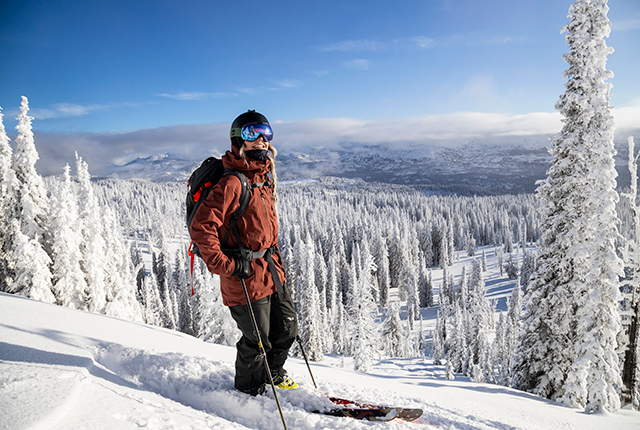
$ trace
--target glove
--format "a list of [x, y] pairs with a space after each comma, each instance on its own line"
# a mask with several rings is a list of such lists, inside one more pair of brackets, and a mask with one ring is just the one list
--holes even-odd
[[251, 276], [251, 262], [241, 257], [234, 257], [235, 265], [235, 269], [231, 276], [236, 276], [241, 279], [245, 279]]

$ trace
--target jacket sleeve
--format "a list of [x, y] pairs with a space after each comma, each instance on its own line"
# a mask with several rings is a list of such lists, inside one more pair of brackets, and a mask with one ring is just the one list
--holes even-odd
[[220, 275], [231, 276], [235, 268], [235, 262], [221, 251], [221, 239], [219, 235], [220, 227], [229, 224], [224, 222], [230, 217], [232, 212], [239, 207], [239, 199], [241, 187], [240, 182], [230, 175], [222, 177], [219, 183], [215, 185], [205, 200], [196, 211], [191, 225], [190, 232], [193, 242], [198, 246], [200, 253], [210, 272]]

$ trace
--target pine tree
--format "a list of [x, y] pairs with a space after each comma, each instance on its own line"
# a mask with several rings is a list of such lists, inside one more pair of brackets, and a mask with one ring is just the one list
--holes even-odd
[[[348, 299], [348, 311], [349, 317], [348, 322], [351, 333], [351, 337], [354, 362], [354, 370], [364, 372], [368, 371], [372, 364], [376, 353], [375, 349], [377, 344], [376, 337], [377, 330], [374, 318], [376, 307], [371, 294], [371, 279], [367, 274], [369, 271], [361, 267], [358, 271], [359, 252], [359, 245], [355, 243], [352, 259], [350, 275], [351, 286]], [[364, 276], [357, 276], [358, 272]]]
[[628, 137], [628, 167], [631, 177], [631, 184], [630, 191], [622, 196], [629, 200], [633, 228], [632, 237], [627, 239], [624, 252], [625, 266], [629, 268], [629, 289], [626, 294], [627, 310], [630, 314], [630, 318], [627, 324], [628, 339], [626, 341], [622, 371], [622, 376], [624, 387], [622, 394], [622, 405], [630, 404], [636, 409], [640, 409], [640, 371], [638, 364], [640, 360], [639, 326], [640, 312], [640, 207], [637, 202], [638, 198], [638, 156], [635, 152], [635, 145], [633, 137]]
[[400, 307], [398, 302], [394, 301], [390, 305], [387, 310], [385, 320], [382, 326], [382, 330], [381, 334], [386, 353], [391, 357], [405, 357], [406, 346], [405, 344], [406, 340], [404, 334], [400, 317]]
[[104, 313], [107, 305], [107, 290], [103, 259], [106, 254], [106, 245], [104, 240], [100, 207], [92, 185], [87, 163], [83, 161], [81, 157], [76, 154], [76, 170], [78, 185], [78, 200], [83, 203], [80, 206], [80, 222], [82, 239], [80, 248], [83, 257], [82, 266], [86, 278], [87, 288], [85, 296], [87, 301], [82, 308], [91, 312]]
[[419, 307], [424, 308], [433, 306], [433, 289], [432, 276], [431, 271], [426, 268], [426, 263], [425, 265], [423, 255], [424, 254], [420, 253], [420, 272], [418, 280]]
[[486, 373], [488, 355], [490, 355], [489, 347], [488, 334], [490, 326], [490, 317], [491, 309], [485, 293], [485, 287], [484, 278], [479, 261], [474, 261], [472, 277], [477, 272], [477, 280], [471, 292], [470, 303], [471, 324], [470, 333], [466, 336], [469, 340], [468, 345], [470, 349], [473, 362], [472, 364], [477, 365], [473, 373], [474, 380], [481, 382], [486, 381], [488, 376]]
[[389, 253], [386, 240], [384, 234], [378, 234], [374, 236], [374, 248], [373, 252], [374, 256], [374, 261], [377, 268], [376, 276], [377, 275], [379, 291], [379, 302], [380, 306], [385, 307], [388, 305], [389, 297], [389, 290], [391, 282], [390, 279], [390, 272]]
[[161, 314], [162, 310], [162, 304], [157, 287], [157, 282], [154, 274], [152, 272], [142, 280], [142, 288], [144, 300], [144, 305], [142, 310], [143, 316], [143, 320], [146, 324], [162, 326], [162, 320]]
[[17, 181], [14, 170], [12, 168], [12, 151], [3, 121], [4, 116], [0, 107], [0, 225], [6, 228], [0, 228], [0, 291], [7, 292], [9, 286], [13, 281], [14, 275], [13, 270], [9, 264], [12, 252], [12, 245], [15, 241], [9, 234], [11, 230], [8, 228], [10, 221], [15, 214], [13, 211], [17, 206], [16, 201], [16, 193]]
[[194, 263], [194, 287], [195, 295], [191, 299], [195, 299], [194, 325], [196, 329], [197, 336], [205, 341], [209, 341], [224, 345], [233, 346], [240, 339], [241, 333], [226, 306], [224, 306], [220, 289], [220, 278], [211, 274], [202, 259], [197, 259]]
[[432, 355], [435, 365], [441, 365], [442, 361], [445, 357], [445, 353], [444, 344], [445, 341], [444, 336], [444, 318], [442, 317], [444, 313], [441, 307], [436, 320], [436, 325], [432, 335]]
[[314, 244], [308, 244], [301, 238], [295, 242], [294, 257], [298, 263], [298, 269], [296, 273], [296, 284], [298, 288], [295, 301], [299, 312], [299, 336], [304, 346], [308, 359], [315, 361], [320, 361], [324, 358], [323, 349], [321, 324], [323, 317], [319, 306], [320, 298], [319, 291], [315, 284], [314, 249]]
[[474, 236], [468, 236], [467, 239], [467, 255], [472, 258], [475, 254], [476, 248], [476, 242], [475, 238], [472, 237]]
[[570, 22], [564, 29], [570, 50], [564, 57], [568, 64], [566, 90], [555, 107], [564, 115], [562, 131], [553, 138], [550, 151], [553, 157], [546, 179], [539, 184], [538, 193], [544, 203], [545, 216], [537, 271], [529, 285], [525, 302], [524, 335], [519, 350], [517, 386], [589, 411], [615, 411], [621, 405], [617, 392], [622, 384], [618, 367], [616, 336], [620, 329], [618, 277], [622, 275], [622, 264], [616, 253], [615, 243], [619, 236], [616, 225], [616, 173], [614, 164], [613, 125], [609, 104], [610, 83], [605, 82], [612, 74], [606, 70], [606, 56], [611, 52], [604, 40], [610, 33], [607, 0], [576, 0], [570, 8]]
[[33, 118], [28, 115], [29, 108], [27, 98], [23, 96], [17, 126], [16, 149], [13, 155], [13, 168], [17, 181], [15, 192], [16, 199], [12, 202], [14, 206], [9, 208], [7, 214], [11, 225], [8, 230], [12, 244], [9, 267], [13, 268], [14, 284], [8, 287], [8, 291], [20, 294], [32, 298], [53, 303], [55, 299], [51, 289], [51, 276], [50, 268], [51, 260], [48, 252], [50, 248], [46, 228], [48, 208], [48, 203], [44, 183], [41, 176], [37, 172], [35, 167], [38, 157], [31, 125]]
[[39, 157], [35, 145], [32, 127], [32, 117], [28, 115], [29, 108], [27, 97], [22, 97], [20, 112], [17, 118], [18, 122], [16, 129], [18, 133], [13, 161], [13, 169], [19, 184], [17, 192], [18, 196], [18, 206], [12, 216], [17, 216], [20, 220], [23, 233], [41, 243], [45, 249], [45, 221], [48, 211], [48, 203], [44, 183], [41, 176], [37, 173], [35, 165]]
[[170, 255], [165, 234], [162, 228], [155, 228], [156, 240], [159, 251], [152, 253], [152, 272], [154, 273], [162, 305], [162, 326], [174, 330], [179, 326], [178, 304], [176, 295], [171, 282], [172, 272]]
[[85, 295], [87, 287], [85, 278], [81, 266], [82, 257], [80, 253], [81, 237], [79, 227], [78, 202], [71, 182], [69, 165], [67, 164], [64, 169], [62, 178], [52, 190], [50, 222], [51, 233], [53, 241], [52, 246], [52, 252], [53, 262], [52, 266], [53, 284], [53, 290], [57, 299], [57, 304], [81, 310], [86, 300]]
[[518, 338], [521, 327], [521, 320], [520, 316], [522, 311], [522, 292], [519, 281], [517, 281], [509, 301], [504, 331], [505, 352], [503, 353], [502, 372], [500, 383], [506, 386], [512, 386], [513, 382], [513, 371], [515, 355], [514, 354], [518, 346]]
[[8, 292], [17, 294], [37, 300], [49, 303], [55, 303], [55, 297], [51, 290], [51, 274], [48, 267], [51, 261], [49, 257], [43, 249], [40, 243], [24, 234], [20, 229], [20, 222], [16, 219], [12, 219], [8, 226], [8, 230], [10, 237], [14, 240], [12, 253], [8, 264], [13, 268], [15, 278], [12, 283], [8, 286]]
[[106, 206], [103, 210], [102, 218], [103, 222], [103, 233], [106, 253], [103, 261], [105, 274], [105, 282], [107, 303], [104, 314], [131, 321], [142, 321], [142, 311], [136, 299], [137, 286], [136, 273], [127, 252], [127, 248], [124, 242], [122, 230], [112, 209]]

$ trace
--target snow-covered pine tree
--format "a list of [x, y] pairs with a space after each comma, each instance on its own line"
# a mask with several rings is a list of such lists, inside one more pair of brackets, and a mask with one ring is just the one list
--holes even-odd
[[468, 234], [466, 242], [467, 256], [472, 257], [475, 255], [476, 249], [476, 241], [474, 237]]
[[390, 286], [392, 288], [399, 288], [400, 296], [402, 300], [406, 299], [402, 285], [403, 280], [402, 278], [403, 256], [403, 247], [401, 235], [397, 223], [393, 223], [390, 227], [390, 233], [387, 238], [389, 254], [389, 264]]
[[444, 344], [445, 341], [444, 336], [444, 323], [445, 319], [443, 317], [444, 313], [442, 307], [438, 312], [435, 329], [432, 333], [432, 356], [435, 365], [441, 365], [442, 361], [445, 357], [445, 353]]
[[427, 267], [431, 267], [434, 265], [433, 256], [433, 249], [431, 227], [430, 223], [421, 223], [421, 227], [418, 232], [419, 241], [421, 249], [424, 253], [425, 263]]
[[589, 411], [615, 411], [621, 406], [618, 391], [622, 386], [618, 365], [616, 337], [620, 329], [618, 278], [622, 275], [622, 262], [616, 254], [615, 242], [619, 238], [615, 205], [618, 200], [614, 162], [613, 123], [609, 105], [610, 84], [605, 81], [612, 75], [606, 68], [606, 57], [611, 52], [604, 40], [610, 33], [607, 0], [575, 0], [569, 11], [570, 22], [564, 29], [570, 52], [563, 57], [568, 64], [566, 90], [555, 107], [564, 115], [562, 131], [552, 139], [551, 152], [553, 159], [545, 180], [540, 182], [538, 193], [544, 203], [544, 222], [537, 271], [529, 285], [525, 301], [524, 334], [519, 350], [517, 386]]
[[406, 349], [406, 341], [400, 317], [400, 304], [396, 301], [392, 301], [386, 311], [386, 317], [382, 326], [381, 334], [385, 352], [391, 357], [404, 357]]
[[9, 264], [12, 251], [12, 244], [14, 241], [9, 234], [11, 230], [8, 228], [13, 210], [17, 207], [15, 202], [17, 182], [14, 171], [12, 168], [12, 156], [13, 152], [4, 126], [3, 118], [4, 116], [0, 107], [0, 225], [6, 228], [0, 228], [0, 291], [7, 292], [9, 286], [13, 280], [13, 270]]
[[455, 252], [454, 229], [452, 216], [450, 214], [447, 226], [446, 232], [447, 244], [447, 250], [448, 254], [447, 256], [448, 264], [450, 265], [454, 264]]
[[511, 252], [508, 257], [508, 259], [505, 266], [505, 271], [507, 275], [510, 279], [514, 279], [518, 277], [520, 270], [518, 266], [517, 256], [515, 258]]
[[441, 230], [439, 235], [440, 237], [440, 247], [439, 254], [440, 258], [439, 262], [439, 266], [444, 269], [447, 265], [448, 266], [452, 265], [453, 261], [451, 257], [452, 250], [450, 250], [449, 229], [449, 225], [447, 221], [444, 221], [440, 226]]
[[450, 304], [455, 300], [455, 294], [454, 287], [451, 283], [451, 278], [449, 275], [449, 266], [444, 265], [442, 275], [443, 276], [442, 283], [440, 290], [440, 305], [442, 306], [443, 303]]
[[420, 252], [419, 265], [418, 290], [419, 298], [419, 308], [429, 307], [433, 306], [433, 287], [431, 270], [427, 269], [424, 257], [422, 252]]
[[405, 282], [407, 289], [407, 298], [406, 302], [407, 314], [407, 320], [410, 328], [413, 329], [415, 320], [419, 318], [420, 302], [420, 292], [418, 286], [418, 277], [415, 271], [417, 268], [413, 264], [405, 266], [404, 273]]
[[347, 333], [346, 320], [347, 320], [345, 308], [341, 293], [338, 293], [335, 309], [333, 312], [333, 317], [331, 321], [331, 331], [333, 338], [333, 352], [339, 354], [345, 354], [347, 350]]
[[[354, 360], [354, 370], [364, 372], [368, 371], [373, 363], [378, 345], [377, 338], [377, 329], [374, 317], [377, 309], [371, 293], [371, 282], [370, 271], [362, 267], [358, 271], [356, 266], [360, 260], [359, 255], [359, 245], [356, 243], [353, 250], [350, 272], [350, 281], [352, 284], [349, 290], [348, 305], [348, 322]], [[357, 275], [358, 272], [364, 275], [359, 277]], [[371, 260], [370, 264], [374, 264]]]
[[[48, 203], [45, 186], [41, 176], [37, 173], [35, 165], [39, 157], [35, 145], [32, 127], [32, 117], [28, 115], [29, 108], [27, 98], [23, 96], [17, 125], [16, 149], [13, 155], [13, 168], [17, 181], [15, 192], [16, 199], [12, 201], [14, 206], [9, 208], [8, 219], [17, 221], [17, 225], [13, 225], [8, 229], [12, 243], [12, 253], [10, 267], [14, 268], [15, 281], [7, 290], [39, 300], [53, 302], [54, 295], [51, 291], [50, 253], [50, 246], [48, 234], [46, 227], [48, 208]], [[14, 236], [18, 230], [22, 233], [23, 237]]]
[[82, 257], [80, 253], [81, 234], [79, 226], [78, 204], [75, 189], [72, 185], [70, 175], [70, 168], [68, 164], [64, 168], [62, 177], [52, 189], [50, 204], [49, 226], [52, 238], [52, 260], [53, 290], [55, 294], [57, 304], [77, 309], [82, 309], [86, 300], [85, 295], [87, 288], [84, 272], [81, 267]]
[[85, 296], [87, 301], [82, 308], [91, 312], [104, 313], [107, 302], [107, 288], [103, 263], [103, 259], [106, 254], [106, 245], [104, 240], [100, 207], [94, 191], [87, 163], [76, 153], [76, 172], [78, 184], [78, 201], [83, 203], [79, 205], [80, 211], [80, 221], [82, 240], [80, 248], [83, 258], [82, 267], [86, 277], [87, 289]]
[[444, 239], [441, 234], [441, 229], [440, 225], [435, 222], [431, 224], [431, 239], [432, 251], [433, 265], [436, 266], [436, 265], [440, 266], [442, 258], [441, 253], [441, 247], [442, 249], [441, 243]]
[[338, 296], [340, 291], [339, 281], [340, 273], [338, 266], [338, 257], [333, 254], [328, 255], [327, 270], [327, 282], [325, 290], [326, 295], [325, 298], [327, 311], [335, 316], [336, 301], [340, 300]]
[[[293, 228], [285, 228], [281, 220], [279, 224], [283, 226], [279, 231], [279, 237], [278, 242], [284, 269], [287, 279], [287, 285], [293, 297], [294, 293], [296, 289], [295, 284], [295, 280], [291, 275], [295, 272], [294, 263], [294, 259], [292, 258], [293, 250], [290, 233]], [[278, 210], [279, 216], [283, 216], [282, 214], [287, 212]]]
[[521, 320], [520, 316], [522, 311], [522, 290], [519, 281], [517, 280], [508, 304], [507, 316], [505, 320], [505, 354], [503, 355], [502, 372], [499, 383], [506, 386], [512, 386], [513, 380], [513, 370], [515, 355], [518, 345], [518, 338], [521, 327]]
[[142, 321], [142, 312], [136, 297], [137, 288], [134, 268], [128, 254], [121, 227], [112, 208], [105, 207], [102, 214], [103, 226], [103, 234], [106, 252], [104, 259], [107, 304], [105, 310], [106, 315], [131, 321]]
[[13, 241], [13, 247], [9, 263], [13, 270], [14, 278], [8, 288], [8, 293], [14, 293], [37, 300], [49, 303], [55, 303], [55, 297], [51, 290], [51, 274], [48, 267], [51, 261], [49, 257], [42, 247], [40, 243], [24, 234], [20, 228], [20, 222], [15, 218], [9, 221], [8, 232]]
[[446, 337], [445, 342], [445, 351], [448, 367], [451, 366], [451, 370], [455, 372], [460, 366], [461, 358], [465, 351], [461, 351], [458, 349], [459, 345], [458, 341], [459, 337], [464, 335], [461, 331], [461, 313], [459, 304], [457, 302], [451, 303], [447, 318], [443, 321], [445, 326]]
[[461, 309], [467, 309], [469, 301], [469, 285], [468, 278], [466, 274], [466, 266], [463, 266], [462, 271], [460, 277], [460, 284], [457, 293], [457, 300], [456, 300], [459, 304]]
[[48, 203], [45, 186], [42, 177], [37, 173], [35, 165], [39, 157], [36, 149], [32, 127], [33, 117], [28, 115], [29, 107], [27, 98], [23, 96], [19, 114], [17, 118], [18, 122], [16, 128], [18, 132], [15, 151], [13, 155], [13, 169], [19, 184], [17, 191], [18, 197], [18, 208], [12, 215], [17, 216], [20, 221], [22, 232], [31, 238], [38, 240], [47, 251], [45, 241], [45, 221], [48, 211]]
[[533, 251], [527, 251], [525, 250], [523, 254], [522, 263], [520, 270], [520, 276], [519, 281], [521, 286], [526, 289], [530, 278], [532, 274], [536, 268], [536, 256]]
[[486, 297], [484, 277], [480, 263], [474, 259], [472, 276], [477, 273], [477, 278], [471, 291], [470, 304], [470, 310], [471, 326], [467, 328], [471, 331], [467, 336], [469, 349], [473, 360], [472, 365], [477, 365], [472, 372], [472, 376], [475, 381], [482, 382], [486, 381], [490, 376], [486, 374], [488, 357], [490, 353], [488, 337], [490, 326], [490, 318], [491, 308]]
[[[368, 236], [364, 235], [360, 241], [359, 254], [360, 261], [359, 265], [362, 269], [363, 272], [361, 276], [369, 285], [371, 290], [370, 294], [374, 303], [378, 303], [379, 293], [379, 285], [377, 281], [377, 271], [378, 269], [375, 263], [375, 259], [370, 249]], [[415, 284], [416, 280], [414, 275], [413, 281]]]
[[631, 177], [631, 186], [629, 192], [621, 195], [629, 200], [633, 225], [631, 238], [627, 238], [624, 256], [626, 267], [630, 268], [631, 277], [628, 281], [630, 289], [627, 293], [628, 308], [627, 312], [629, 317], [627, 326], [628, 339], [625, 346], [622, 370], [623, 387], [621, 399], [623, 405], [630, 404], [636, 409], [640, 408], [640, 371], [638, 364], [640, 360], [639, 326], [640, 312], [640, 207], [637, 203], [638, 197], [638, 158], [640, 154], [635, 154], [635, 145], [633, 137], [628, 137], [628, 167]]
[[315, 284], [314, 243], [307, 244], [301, 237], [296, 242], [294, 248], [294, 257], [298, 263], [296, 273], [296, 278], [297, 292], [295, 300], [296, 306], [298, 310], [299, 326], [299, 335], [308, 358], [314, 361], [320, 361], [324, 358], [322, 338], [323, 334], [322, 327], [323, 316], [319, 305], [320, 299], [319, 291]]
[[222, 295], [220, 289], [220, 276], [212, 275], [208, 270], [202, 258], [194, 260], [194, 286], [195, 296], [190, 298], [195, 301], [194, 324], [197, 336], [205, 341], [209, 341], [224, 345], [233, 346], [240, 339], [241, 334], [227, 307], [223, 305]]
[[390, 272], [389, 253], [385, 234], [376, 234], [374, 237], [374, 247], [373, 251], [375, 264], [377, 268], [376, 274], [379, 288], [379, 302], [380, 306], [385, 307], [388, 305], [390, 283]]
[[147, 324], [159, 326], [162, 326], [163, 322], [162, 314], [164, 311], [163, 306], [157, 286], [157, 280], [152, 270], [142, 281], [142, 294], [144, 298], [144, 303], [142, 311], [143, 315], [143, 321]]
[[527, 236], [527, 228], [526, 223], [523, 218], [521, 220], [518, 227], [519, 237], [519, 242], [520, 248], [523, 252], [526, 250]]
[[146, 275], [146, 271], [142, 255], [142, 252], [138, 246], [136, 241], [130, 244], [130, 258], [133, 269], [133, 273], [135, 277], [136, 289], [136, 298], [141, 307], [144, 307], [144, 297], [142, 287], [142, 281]]

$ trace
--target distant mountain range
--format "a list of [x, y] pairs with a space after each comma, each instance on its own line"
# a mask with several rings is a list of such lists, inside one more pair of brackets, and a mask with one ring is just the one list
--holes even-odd
[[[487, 144], [472, 142], [457, 146], [431, 146], [426, 150], [398, 150], [382, 145], [345, 145], [339, 150], [312, 150], [305, 152], [280, 152], [277, 159], [279, 179], [298, 179], [328, 177], [359, 179], [369, 182], [416, 185], [439, 191], [472, 194], [529, 193], [535, 190], [537, 180], [544, 178], [551, 158], [547, 150], [548, 138], [538, 138], [524, 141], [520, 144]], [[137, 178], [155, 181], [185, 181], [202, 160], [190, 160], [170, 154], [164, 153], [136, 159], [124, 165], [111, 167], [109, 177]], [[623, 186], [629, 185], [629, 174], [626, 168], [627, 150], [626, 145], [618, 145], [617, 165], [620, 176], [617, 181]]]

